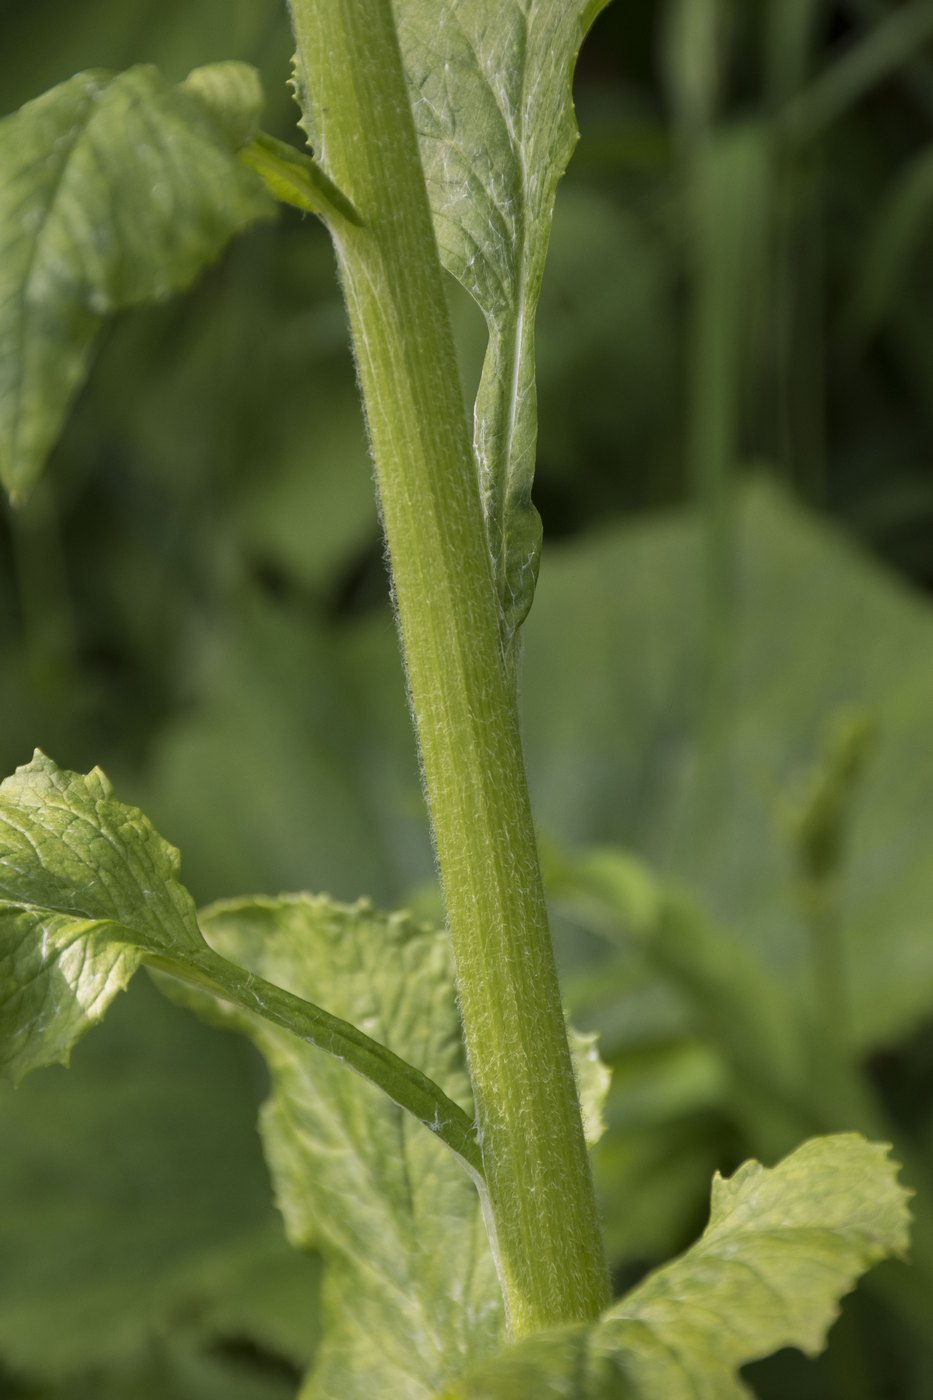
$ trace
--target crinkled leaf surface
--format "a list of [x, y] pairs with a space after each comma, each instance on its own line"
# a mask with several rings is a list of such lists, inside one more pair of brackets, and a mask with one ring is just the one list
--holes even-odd
[[[258, 1018], [222, 1006], [213, 1012], [251, 1034], [271, 1065], [273, 1093], [263, 1112], [262, 1131], [290, 1238], [298, 1247], [319, 1247], [329, 1264], [324, 1285], [326, 1327], [316, 1364], [301, 1395], [307, 1400], [362, 1400], [377, 1395], [403, 1400], [431, 1396], [446, 1377], [493, 1349], [502, 1325], [501, 1300], [476, 1189], [450, 1153], [372, 1087]], [[217, 951], [300, 995], [312, 990], [342, 1015], [425, 1068], [454, 1098], [466, 1100], [469, 1090], [454, 994], [449, 942], [443, 930], [416, 924], [403, 915], [382, 916], [367, 905], [341, 906], [319, 897], [227, 901], [202, 912], [204, 932]]]
[[59, 433], [70, 404], [86, 373], [103, 318], [125, 307], [163, 298], [189, 284], [235, 233], [274, 211], [257, 178], [235, 159], [235, 146], [254, 124], [259, 82], [243, 64], [222, 64], [194, 73], [181, 88], [169, 83], [153, 67], [139, 66], [117, 75], [95, 70], [79, 74], [29, 103], [0, 123], [0, 479], [15, 499], [27, 495]]
[[735, 1400], [750, 1393], [737, 1377], [738, 1367], [788, 1345], [812, 1354], [821, 1349], [842, 1297], [870, 1265], [906, 1249], [908, 1232], [907, 1196], [883, 1145], [869, 1143], [853, 1133], [809, 1140], [772, 1170], [748, 1161], [730, 1179], [714, 1178], [710, 1222], [701, 1239], [683, 1255], [650, 1275], [590, 1328], [568, 1328], [516, 1346], [476, 1376], [443, 1393], [459, 1400], [513, 1400], [532, 1395], [547, 1400]]
[[126, 986], [146, 951], [195, 956], [204, 948], [190, 898], [178, 882], [178, 854], [161, 839], [140, 812], [115, 801], [108, 779], [97, 769], [84, 777], [64, 772], [43, 755], [39, 754], [0, 786], [0, 1067], [16, 1081], [32, 1069], [68, 1059], [72, 1045], [104, 1012], [116, 994]]
[[202, 939], [191, 898], [177, 880], [179, 857], [138, 810], [116, 801], [106, 778], [98, 769], [86, 776], [65, 772], [39, 753], [33, 761], [0, 784], [0, 1069], [16, 1081], [36, 1067], [67, 1059], [72, 1045], [100, 1017], [143, 960], [261, 1015], [372, 1078], [459, 1153], [474, 1172], [482, 1171], [471, 1119], [430, 1080], [354, 1026], [220, 958]]
[[132, 1364], [155, 1338], [185, 1346], [192, 1354], [231, 1339], [248, 1339], [268, 1354], [303, 1368], [314, 1351], [318, 1261], [300, 1256], [285, 1242], [254, 1127], [260, 1089], [253, 1050], [238, 1039], [217, 1035], [166, 1002], [143, 976], [119, 1000], [98, 1032], [77, 1049], [72, 1067], [31, 1076], [16, 1090], [0, 1084], [0, 1362], [35, 1385], [91, 1374], [102, 1393], [105, 1373]]

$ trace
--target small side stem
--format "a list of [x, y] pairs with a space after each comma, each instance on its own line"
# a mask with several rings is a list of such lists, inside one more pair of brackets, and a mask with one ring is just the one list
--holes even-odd
[[331, 219], [363, 394], [390, 557], [398, 620], [456, 963], [459, 993], [488, 1192], [488, 1217], [513, 1336], [596, 1316], [608, 1300], [607, 1275], [549, 933], [521, 751], [516, 702], [501, 651], [497, 604], [431, 217], [390, 0], [291, 0], [301, 82], [309, 96], [318, 159], [358, 212], [363, 225]]

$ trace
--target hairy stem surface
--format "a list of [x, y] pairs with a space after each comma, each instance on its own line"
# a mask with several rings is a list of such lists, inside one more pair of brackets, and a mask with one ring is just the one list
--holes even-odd
[[488, 1193], [487, 1210], [512, 1332], [517, 1336], [563, 1322], [594, 1317], [608, 1301], [606, 1270], [547, 921], [520, 744], [516, 701], [501, 651], [498, 610], [436, 246], [390, 0], [291, 0], [301, 82], [305, 89], [320, 162], [359, 213], [362, 223], [331, 219], [366, 409], [411, 698], [452, 938]]

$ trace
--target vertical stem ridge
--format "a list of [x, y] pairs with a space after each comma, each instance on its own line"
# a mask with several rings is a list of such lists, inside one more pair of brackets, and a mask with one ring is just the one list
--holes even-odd
[[501, 651], [498, 608], [431, 217], [390, 0], [291, 0], [300, 78], [309, 98], [319, 158], [362, 216], [363, 227], [334, 221], [332, 228], [356, 352], [391, 563], [399, 626], [450, 927], [488, 1192], [487, 1210], [513, 1336], [596, 1315], [608, 1301], [607, 1274], [558, 987], [524, 772], [515, 695]]

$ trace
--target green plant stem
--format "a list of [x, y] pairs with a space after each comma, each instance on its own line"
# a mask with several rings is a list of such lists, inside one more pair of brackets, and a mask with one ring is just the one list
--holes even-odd
[[318, 159], [361, 216], [362, 226], [331, 219], [365, 404], [408, 679], [451, 934], [488, 1194], [484, 1203], [513, 1336], [596, 1315], [608, 1300], [607, 1276], [550, 939], [521, 752], [516, 701], [500, 648], [498, 610], [436, 245], [390, 0], [291, 0], [301, 83], [311, 95]]

